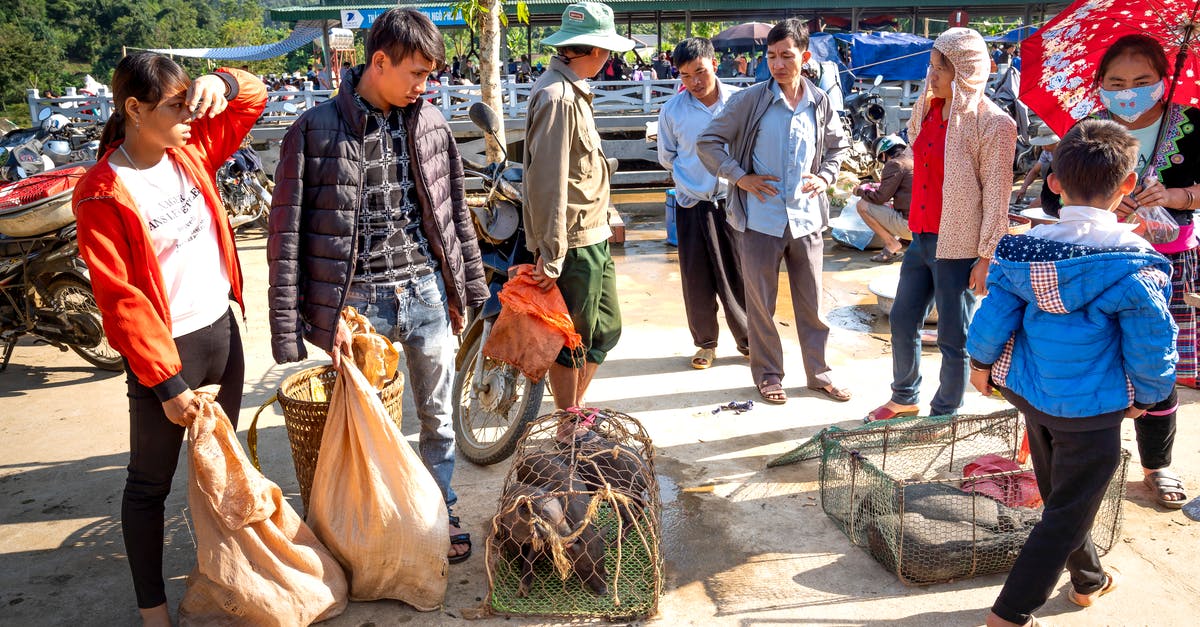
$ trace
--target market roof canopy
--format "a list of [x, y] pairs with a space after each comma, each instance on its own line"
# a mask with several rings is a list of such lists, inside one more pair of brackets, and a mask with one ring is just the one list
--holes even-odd
[[322, 37], [322, 28], [298, 27], [285, 39], [276, 43], [252, 46], [247, 46], [220, 48], [196, 48], [150, 49], [150, 51], [165, 54], [225, 61], [260, 61], [281, 56], [307, 45], [313, 41]]

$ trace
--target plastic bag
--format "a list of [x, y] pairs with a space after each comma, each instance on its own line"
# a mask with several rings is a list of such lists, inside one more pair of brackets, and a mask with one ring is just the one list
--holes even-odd
[[[1162, 206], [1140, 206], [1129, 217], [1127, 221], [1135, 222], [1139, 225], [1135, 231], [1140, 234], [1149, 242], [1153, 244], [1165, 244], [1173, 242], [1178, 239], [1180, 231], [1179, 226], [1171, 215]], [[1143, 188], [1149, 187], [1158, 183], [1157, 177], [1150, 173], [1143, 181]]]
[[556, 285], [546, 292], [533, 279], [533, 265], [524, 264], [516, 267], [516, 274], [506, 282], [499, 296], [502, 306], [502, 310], [483, 347], [484, 356], [513, 365], [534, 382], [543, 378], [563, 346], [574, 351], [582, 346], [582, 339], [575, 329], [564, 300]]
[[325, 425], [309, 499], [308, 523], [346, 570], [352, 600], [362, 601], [386, 598], [400, 600], [422, 611], [435, 610], [442, 604], [447, 586], [449, 537], [447, 509], [438, 485], [393, 422], [377, 394], [349, 359], [340, 362]]
[[189, 458], [190, 471], [188, 501], [195, 529], [197, 548], [197, 566], [187, 579], [187, 588], [179, 612], [180, 624], [306, 625], [342, 614], [347, 602], [347, 582], [342, 568], [287, 502], [283, 500], [280, 488], [257, 471], [245, 456], [227, 417], [211, 398], [201, 394], [201, 411], [188, 430], [190, 443]]
[[989, 454], [980, 457], [963, 468], [963, 477], [981, 476], [980, 478], [962, 482], [962, 490], [982, 494], [1011, 507], [1025, 507], [1034, 508], [1043, 504], [1035, 476], [1032, 471], [994, 476], [987, 476], [1007, 472], [1021, 470], [1020, 466], [1014, 461], [995, 454]]
[[858, 211], [858, 206], [861, 200], [858, 196], [851, 196], [839, 216], [830, 220], [831, 234], [834, 240], [861, 250], [866, 250], [872, 244], [876, 237], [873, 231], [861, 218]]
[[1168, 212], [1160, 206], [1140, 206], [1135, 210], [1136, 221], [1144, 227], [1143, 237], [1152, 244], [1163, 244], [1174, 242], [1179, 236], [1179, 226]]

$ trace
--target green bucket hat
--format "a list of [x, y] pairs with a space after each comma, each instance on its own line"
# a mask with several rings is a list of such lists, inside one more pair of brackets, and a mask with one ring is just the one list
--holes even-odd
[[626, 52], [633, 49], [636, 45], [634, 41], [618, 34], [615, 29], [612, 9], [604, 3], [584, 1], [569, 5], [562, 15], [562, 25], [558, 31], [542, 40], [543, 44], [556, 47], [575, 45], [591, 46], [615, 52]]

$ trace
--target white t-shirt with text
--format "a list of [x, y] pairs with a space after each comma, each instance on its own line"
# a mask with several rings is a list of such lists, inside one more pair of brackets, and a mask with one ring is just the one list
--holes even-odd
[[159, 263], [170, 310], [173, 337], [179, 337], [211, 325], [228, 311], [230, 288], [229, 273], [221, 257], [218, 229], [206, 200], [198, 187], [167, 154], [153, 167], [140, 170], [109, 163], [136, 203], [150, 234], [150, 240]]

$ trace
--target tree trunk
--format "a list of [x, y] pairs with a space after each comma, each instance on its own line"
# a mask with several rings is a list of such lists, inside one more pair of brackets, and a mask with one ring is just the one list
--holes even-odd
[[[500, 57], [501, 32], [498, 15], [503, 9], [500, 0], [482, 0], [481, 4], [488, 10], [482, 14], [482, 25], [480, 37], [481, 52], [480, 57], [480, 80], [482, 100], [495, 111], [500, 119], [500, 129], [498, 137], [505, 142], [504, 120], [505, 114], [503, 89], [501, 84]], [[489, 162], [498, 163], [503, 160], [503, 153], [500, 145], [488, 137], [486, 155]]]

